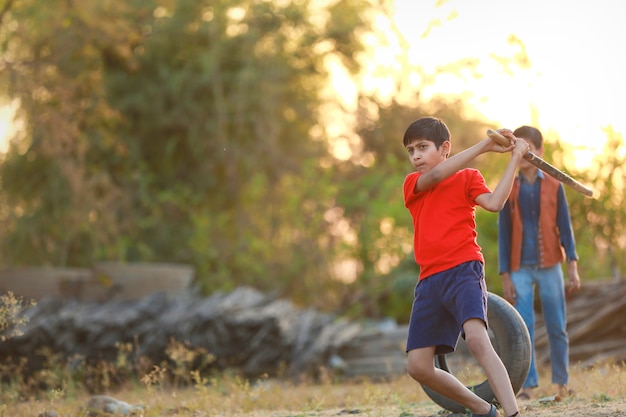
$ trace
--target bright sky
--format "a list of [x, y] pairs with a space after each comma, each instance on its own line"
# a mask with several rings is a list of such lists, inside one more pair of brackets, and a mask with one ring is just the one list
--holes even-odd
[[[468, 103], [477, 108], [487, 119], [499, 122], [501, 127], [514, 128], [522, 124], [535, 124], [545, 132], [552, 130], [560, 136], [562, 143], [574, 146], [576, 160], [583, 165], [601, 151], [607, 136], [601, 129], [610, 125], [623, 135], [626, 131], [626, 30], [623, 18], [626, 14], [626, 2], [615, 0], [578, 1], [566, 0], [440, 0], [437, 8], [435, 0], [396, 0], [396, 21], [411, 47], [411, 60], [431, 73], [439, 66], [469, 57], [481, 59], [478, 69], [483, 78], [461, 80], [457, 77], [440, 77], [431, 90], [422, 91], [423, 96], [438, 93], [459, 95], [465, 92], [473, 94]], [[493, 55], [510, 57], [524, 48], [530, 62], [530, 68], [511, 67], [513, 74], [506, 74]], [[513, 45], [507, 42], [510, 35], [515, 35], [522, 44]]]

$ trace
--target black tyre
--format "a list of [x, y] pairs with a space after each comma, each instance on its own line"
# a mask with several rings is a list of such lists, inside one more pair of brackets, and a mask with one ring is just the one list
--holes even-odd
[[[488, 317], [490, 338], [495, 349], [507, 369], [515, 393], [521, 389], [529, 371], [531, 356], [531, 342], [527, 328], [517, 310], [503, 298], [493, 293], [488, 293]], [[462, 355], [460, 351], [468, 349], [461, 339], [455, 353], [447, 355], [438, 355], [435, 359], [435, 366], [458, 377], [456, 373], [451, 371], [448, 362], [452, 363], [456, 358], [463, 368], [468, 360], [474, 361], [471, 355]], [[454, 401], [422, 385], [425, 392], [433, 401], [445, 409], [457, 413], [466, 413], [465, 407]], [[467, 386], [480, 397], [491, 404], [497, 400], [486, 378], [483, 382]]]

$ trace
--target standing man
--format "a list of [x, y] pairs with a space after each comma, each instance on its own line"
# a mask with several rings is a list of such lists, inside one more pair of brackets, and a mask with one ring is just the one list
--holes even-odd
[[[533, 389], [539, 385], [534, 340], [534, 294], [537, 287], [541, 302], [544, 320], [548, 334], [551, 364], [551, 380], [558, 388], [559, 395], [564, 396], [568, 395], [569, 363], [569, 342], [566, 325], [565, 283], [561, 265], [566, 260], [569, 283], [566, 290], [570, 293], [580, 289], [580, 280], [578, 272], [576, 247], [564, 189], [561, 183], [544, 173], [524, 159], [519, 166], [519, 171], [508, 200], [499, 214], [498, 224], [499, 258], [499, 272], [502, 278], [504, 296], [519, 312], [528, 328], [532, 345], [532, 357], [528, 376], [518, 398], [531, 399]], [[530, 151], [539, 156], [544, 155], [543, 138], [539, 129], [529, 126], [522, 126], [514, 131], [514, 136], [525, 140], [530, 146]]]

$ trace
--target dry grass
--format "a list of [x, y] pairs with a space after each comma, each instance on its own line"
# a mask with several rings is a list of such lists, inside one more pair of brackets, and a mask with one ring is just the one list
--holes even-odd
[[[391, 417], [415, 417], [438, 416], [450, 414], [429, 399], [421, 388], [407, 376], [398, 376], [383, 382], [376, 382], [364, 379], [345, 381], [328, 375], [317, 381], [289, 381], [266, 378], [251, 382], [232, 375], [225, 374], [211, 379], [196, 378], [194, 385], [184, 388], [169, 388], [159, 382], [158, 378], [144, 379], [144, 383], [127, 384], [113, 392], [105, 393], [132, 404], [141, 404], [145, 409], [136, 415], [144, 417], [168, 416], [195, 417], [213, 416], [254, 417], [294, 417], [348, 415]], [[576, 390], [576, 394], [560, 402], [540, 401], [540, 397], [547, 397], [554, 394], [553, 387], [543, 381], [549, 381], [548, 377], [542, 375], [543, 386], [537, 390], [537, 398], [521, 404], [526, 416], [626, 416], [626, 368], [618, 366], [603, 366], [588, 370], [572, 369], [571, 387]], [[49, 390], [37, 398], [8, 400], [6, 386], [2, 388], [3, 399], [0, 408], [0, 416], [36, 416], [46, 410], [55, 410], [61, 416], [84, 416], [82, 409], [90, 397], [86, 392], [75, 391], [71, 395], [63, 389]]]
[[[351, 415], [385, 417], [436, 417], [451, 414], [431, 401], [418, 384], [405, 375], [392, 377], [384, 381], [374, 381], [363, 378], [346, 380], [322, 369], [316, 380], [302, 379], [260, 378], [251, 382], [231, 372], [208, 377], [207, 366], [215, 359], [205, 351], [172, 341], [167, 350], [170, 362], [157, 365], [144, 361], [128, 361], [133, 354], [131, 345], [120, 345], [118, 362], [114, 364], [107, 363], [89, 367], [70, 368], [65, 361], [43, 348], [44, 355], [48, 358], [45, 367], [27, 378], [22, 378], [24, 362], [13, 363], [0, 359], [0, 417], [37, 417], [52, 409], [62, 417], [84, 417], [89, 414], [84, 409], [93, 393], [109, 395], [132, 405], [143, 405], [136, 417], [223, 417], [323, 417]], [[540, 374], [542, 385], [537, 391], [535, 399], [519, 404], [525, 416], [578, 416], [611, 417], [626, 416], [626, 367], [609, 364], [583, 370], [575, 365], [571, 367], [570, 386], [576, 393], [560, 402], [541, 400], [556, 394], [555, 388], [549, 384], [549, 375]], [[24, 303], [10, 294], [0, 300], [0, 331], [20, 322], [18, 313]], [[467, 379], [476, 378], [469, 367]], [[13, 337], [19, 333], [8, 333], [8, 337]], [[199, 372], [197, 365], [206, 372]]]

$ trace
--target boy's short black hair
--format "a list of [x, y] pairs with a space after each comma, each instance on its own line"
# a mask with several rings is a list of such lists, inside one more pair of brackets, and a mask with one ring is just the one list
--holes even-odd
[[437, 150], [446, 141], [450, 141], [451, 134], [446, 124], [441, 120], [435, 117], [427, 116], [429, 117], [423, 117], [411, 123], [405, 132], [403, 139], [403, 144], [405, 147], [410, 144], [413, 140], [420, 139], [424, 139], [435, 143]]
[[527, 141], [532, 143], [536, 149], [541, 149], [543, 145], [543, 138], [542, 134], [539, 129], [535, 128], [536, 127], [528, 126], [524, 125], [515, 129], [513, 133], [515, 137], [521, 138]]

